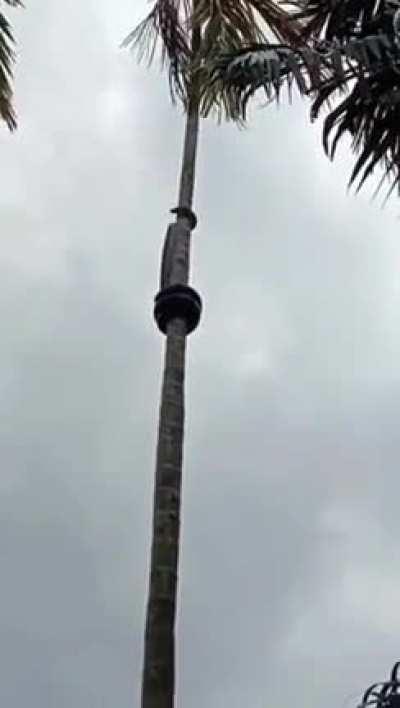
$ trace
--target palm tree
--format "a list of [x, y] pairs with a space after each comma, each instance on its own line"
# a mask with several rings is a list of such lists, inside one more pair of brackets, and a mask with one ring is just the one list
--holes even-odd
[[[13, 48], [14, 41], [12, 31], [9, 23], [4, 14], [0, 10], [0, 119], [4, 121], [10, 130], [16, 129], [16, 118], [12, 103], [12, 69], [15, 58]], [[15, 7], [23, 5], [21, 0], [3, 0], [7, 5]]]
[[159, 41], [162, 51], [162, 58], [168, 69], [172, 100], [182, 102], [187, 115], [178, 203], [172, 211], [177, 220], [169, 225], [164, 243], [159, 292], [155, 300], [154, 314], [158, 327], [166, 336], [165, 362], [161, 397], [154, 491], [153, 528], [142, 684], [142, 708], [173, 708], [175, 698], [174, 639], [177, 597], [183, 440], [184, 434], [184, 388], [186, 337], [200, 323], [201, 301], [195, 290], [189, 287], [190, 232], [196, 227], [196, 216], [192, 210], [200, 114], [224, 109], [219, 100], [219, 87], [207, 84], [209, 59], [226, 46], [239, 50], [243, 45], [265, 41], [269, 32], [279, 41], [292, 43], [298, 40], [300, 33], [299, 25], [272, 0], [188, 0], [156, 0], [150, 14], [125, 40], [124, 45], [136, 48], [141, 59], [144, 55], [152, 60]]
[[[311, 119], [315, 121], [324, 106], [330, 109], [323, 126], [323, 144], [326, 153], [333, 159], [340, 140], [346, 133], [352, 137], [352, 148], [357, 157], [349, 180], [350, 184], [358, 180], [358, 191], [380, 162], [383, 166], [383, 175], [378, 190], [387, 176], [391, 184], [389, 195], [396, 186], [400, 192], [400, 3], [396, 0], [340, 0], [334, 4], [326, 0], [298, 0], [301, 9], [295, 16], [302, 24], [304, 45], [292, 46], [275, 45], [270, 42], [244, 47], [238, 52], [234, 47], [215, 57], [210, 82], [219, 89], [221, 104], [228, 107], [228, 118], [241, 114], [245, 120], [248, 101], [262, 87], [270, 98], [279, 99], [282, 84], [287, 83], [290, 92], [293, 84], [303, 94], [312, 98]], [[343, 95], [339, 105], [332, 108], [332, 103], [338, 96]]]

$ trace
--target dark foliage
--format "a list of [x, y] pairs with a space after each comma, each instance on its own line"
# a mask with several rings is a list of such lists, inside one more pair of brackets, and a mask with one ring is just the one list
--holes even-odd
[[358, 182], [358, 190], [379, 163], [383, 168], [383, 177], [379, 186], [387, 179], [390, 185], [387, 197], [396, 189], [400, 191], [400, 71], [398, 38], [394, 34], [393, 20], [397, 5], [383, 0], [341, 0], [337, 2], [330, 0], [310, 0], [298, 15], [305, 24], [304, 37], [330, 42], [338, 38], [344, 46], [353, 40], [362, 40], [372, 35], [379, 35], [387, 45], [383, 61], [372, 62], [370, 67], [366, 67], [361, 60], [355, 81], [348, 77], [348, 96], [332, 109], [331, 101], [337, 90], [333, 80], [318, 91], [312, 107], [311, 115], [314, 119], [324, 106], [330, 110], [323, 127], [323, 142], [326, 153], [333, 159], [341, 138], [347, 134], [351, 135], [352, 148], [357, 158], [350, 179], [350, 184]]
[[[0, 11], [0, 117], [7, 125], [10, 130], [16, 129], [16, 118], [12, 103], [12, 70], [15, 59], [13, 47], [14, 41], [12, 31], [9, 23], [3, 12]], [[7, 5], [15, 7], [23, 5], [21, 0], [3, 0]]]
[[245, 120], [249, 101], [260, 88], [265, 92], [269, 100], [280, 100], [282, 87], [287, 86], [290, 98], [293, 88], [312, 99], [311, 119], [315, 120], [325, 108], [328, 112], [323, 127], [323, 144], [326, 152], [332, 160], [342, 137], [349, 134], [356, 159], [350, 178], [350, 184], [356, 183], [358, 190], [379, 164], [383, 167], [383, 179], [388, 178], [391, 191], [400, 185], [400, 43], [394, 32], [393, 25], [395, 7], [383, 2], [340, 0], [334, 3], [326, 0], [311, 0], [296, 13], [297, 21], [302, 22], [302, 45], [292, 46], [266, 43], [245, 47], [239, 51], [233, 47], [215, 57], [210, 74], [210, 85], [218, 87], [221, 105], [229, 117]]

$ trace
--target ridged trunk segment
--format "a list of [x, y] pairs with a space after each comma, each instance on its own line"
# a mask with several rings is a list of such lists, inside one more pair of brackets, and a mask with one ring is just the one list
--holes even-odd
[[175, 688], [175, 646], [174, 637], [177, 595], [182, 469], [184, 425], [184, 384], [186, 341], [186, 327], [182, 320], [175, 319], [168, 324], [158, 437], [154, 506], [150, 581], [145, 640], [145, 654], [143, 678], [142, 701], [143, 708], [173, 708]]

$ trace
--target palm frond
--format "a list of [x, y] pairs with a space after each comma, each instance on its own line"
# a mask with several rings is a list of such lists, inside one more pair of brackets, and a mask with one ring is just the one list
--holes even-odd
[[[16, 117], [12, 102], [13, 93], [12, 88], [12, 81], [13, 77], [12, 70], [15, 59], [14, 48], [13, 50], [14, 40], [11, 27], [4, 14], [0, 11], [0, 117], [7, 125], [10, 130], [16, 129]], [[21, 0], [4, 0], [4, 2], [10, 6], [16, 7], [22, 5]]]
[[167, 64], [169, 74], [171, 95], [174, 101], [176, 96], [186, 101], [187, 89], [187, 72], [191, 54], [190, 37], [188, 29], [190, 18], [190, 9], [189, 2], [185, 0], [157, 0], [149, 14], [123, 41], [122, 47], [137, 50], [138, 60], [147, 59], [149, 64], [153, 61], [158, 45], [161, 44], [161, 58], [163, 65]]
[[356, 184], [357, 192], [374, 172], [377, 165], [383, 166], [383, 177], [379, 184], [378, 191], [387, 178], [390, 185], [389, 194], [397, 188], [400, 194], [400, 48], [398, 40], [395, 36], [393, 23], [394, 9], [383, 0], [306, 0], [298, 16], [305, 24], [305, 37], [311, 35], [329, 43], [333, 39], [339, 41], [347, 57], [351, 58], [354, 71], [346, 76], [349, 95], [332, 109], [332, 104], [337, 95], [337, 87], [334, 78], [317, 90], [311, 110], [311, 118], [315, 119], [324, 105], [330, 109], [323, 126], [323, 146], [329, 157], [334, 160], [337, 147], [346, 134], [351, 136], [351, 145], [356, 158], [348, 185]]
[[[358, 192], [368, 178], [372, 175], [377, 165], [383, 166], [383, 179], [387, 178], [391, 185], [390, 192], [396, 187], [400, 193], [400, 74], [394, 69], [389, 67], [370, 77], [361, 77], [356, 81], [349, 94], [325, 119], [323, 129], [323, 140], [324, 148], [329, 157], [333, 159], [340, 140], [346, 133], [351, 135], [352, 149], [357, 156], [349, 181], [349, 185], [355, 184]], [[313, 118], [317, 117], [321, 108], [332, 96], [332, 92], [325, 86], [325, 92], [318, 96], [313, 107]]]
[[284, 45], [264, 43], [259, 45], [250, 46], [238, 51], [234, 49], [222, 53], [216, 57], [210, 68], [210, 79], [208, 89], [203, 92], [202, 103], [202, 113], [207, 116], [212, 106], [207, 101], [209, 90], [214, 90], [214, 103], [218, 100], [219, 104], [227, 119], [238, 120], [246, 120], [249, 101], [259, 89], [263, 89], [269, 101], [275, 98], [278, 102], [283, 86], [286, 84], [290, 93], [294, 78], [301, 93], [306, 93], [307, 89], [306, 81], [303, 75], [303, 68], [299, 62], [299, 53]]

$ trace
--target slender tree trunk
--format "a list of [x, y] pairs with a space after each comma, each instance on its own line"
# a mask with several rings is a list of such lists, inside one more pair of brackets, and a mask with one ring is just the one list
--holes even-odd
[[[142, 708], [173, 708], [175, 703], [175, 624], [177, 597], [180, 527], [182, 468], [184, 432], [184, 391], [186, 338], [189, 328], [187, 319], [179, 316], [170, 317], [165, 325], [166, 343], [157, 446], [153, 515], [153, 530], [149, 590], [146, 621], [142, 691]], [[161, 279], [161, 295], [176, 286], [187, 293], [189, 279], [191, 230], [194, 226], [192, 207], [199, 126], [199, 104], [196, 80], [192, 78], [191, 96], [188, 108], [176, 223], [169, 225], [164, 249]], [[193, 36], [193, 46], [200, 42], [200, 36]]]

